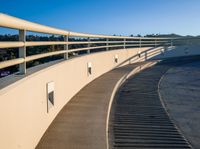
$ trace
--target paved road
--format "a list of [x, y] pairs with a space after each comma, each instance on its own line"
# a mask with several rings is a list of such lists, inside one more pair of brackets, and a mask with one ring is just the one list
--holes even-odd
[[170, 69], [163, 78], [160, 85], [160, 91], [161, 95], [165, 102], [168, 111], [175, 122], [180, 129], [188, 140], [189, 140], [193, 147], [197, 149], [200, 149], [200, 61], [196, 62], [195, 62]]

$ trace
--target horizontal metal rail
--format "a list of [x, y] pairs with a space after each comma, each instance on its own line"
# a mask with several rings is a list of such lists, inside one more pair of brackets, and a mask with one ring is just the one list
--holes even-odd
[[[14, 47], [29, 46], [35, 46], [52, 45], [63, 45], [67, 44], [69, 45], [86, 44], [103, 44], [110, 43], [108, 44], [117, 43], [140, 43], [140, 41], [89, 41], [91, 42], [84, 41], [80, 42], [76, 41], [72, 42], [56, 41], [36, 41], [32, 42], [28, 41], [26, 42], [14, 41], [10, 42], [6, 41], [4, 42], [0, 42], [0, 48], [10, 48]], [[141, 43], [155, 43], [155, 41], [141, 41]], [[165, 43], [170, 41], [157, 41], [157, 43]]]
[[[148, 47], [146, 46], [152, 47], [172, 45], [172, 43], [175, 38], [159, 38], [139, 37], [117, 36], [111, 36], [103, 35], [89, 34], [67, 31], [46, 26], [31, 22], [14, 17], [4, 14], [0, 13], [0, 27], [9, 28], [19, 30], [19, 41], [0, 41], [0, 48], [19, 48], [19, 58], [11, 60], [7, 60], [0, 63], [0, 69], [5, 68], [16, 65], [20, 65], [20, 73], [26, 73], [26, 63], [35, 60], [51, 56], [60, 55], [64, 54], [66, 59], [68, 59], [68, 54], [75, 52], [85, 51], [89, 54], [91, 50], [98, 49], [113, 50], [117, 48], [117, 47], [121, 47], [122, 49], [134, 47]], [[64, 41], [26, 41], [26, 32], [28, 31], [41, 33], [48, 34], [59, 35], [63, 36]], [[64, 49], [57, 51], [50, 52], [29, 56], [26, 55], [26, 47], [39, 46], [53, 46], [56, 45], [62, 45]], [[82, 48], [73, 48], [69, 49], [69, 45], [86, 45]], [[70, 41], [69, 42], [69, 38], [73, 38], [78, 37], [81, 39]]]
[[34, 60], [47, 57], [61, 54], [67, 53], [67, 51], [66, 50], [62, 50], [60, 51], [49, 52], [47, 53], [39, 54], [26, 57], [25, 62], [33, 61]]
[[22, 58], [18, 58], [16, 59], [4, 61], [0, 63], [0, 69], [8, 67], [15, 65], [20, 64], [24, 62], [24, 59]]
[[[42, 46], [59, 45], [67, 45], [65, 44], [71, 45], [88, 44], [103, 44], [110, 43], [108, 44], [117, 43], [123, 43], [125, 42], [123, 41], [99, 41], [83, 42], [72, 42], [56, 41], [50, 41], [42, 42], [44, 41], [32, 42], [22, 42], [18, 41], [8, 42], [4, 41], [6, 42], [0, 42], [0, 48], [16, 48], [26, 46], [26, 47], [35, 46]], [[139, 41], [126, 41], [125, 43], [139, 43]], [[142, 41], [142, 43], [155, 43], [155, 41]], [[156, 43], [166, 43], [169, 41], [159, 41]]]

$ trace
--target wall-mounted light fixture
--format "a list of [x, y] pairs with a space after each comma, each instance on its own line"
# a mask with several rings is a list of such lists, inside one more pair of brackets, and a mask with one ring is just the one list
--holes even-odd
[[53, 107], [55, 102], [54, 101], [54, 94], [55, 96], [54, 89], [54, 82], [51, 82], [47, 83], [47, 111], [49, 114], [50, 109]]
[[140, 59], [141, 55], [141, 51], [138, 51], [138, 56]]
[[92, 63], [90, 62], [88, 62], [87, 65], [88, 76], [92, 74]]
[[117, 53], [114, 57], [115, 64], [116, 63], [118, 63], [118, 57]]
[[161, 53], [163, 56], [165, 52], [165, 48], [161, 48]]

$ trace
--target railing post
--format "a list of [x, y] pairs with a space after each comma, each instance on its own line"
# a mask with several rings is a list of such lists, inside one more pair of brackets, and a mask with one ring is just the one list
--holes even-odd
[[[67, 42], [69, 41], [69, 36], [67, 35], [64, 36], [64, 41]], [[69, 57], [68, 53], [66, 53], [65, 52], [64, 57], [65, 60], [69, 59]], [[64, 50], [66, 50], [67, 51], [69, 47], [68, 48], [68, 43], [64, 45]]]
[[55, 45], [52, 45], [52, 51], [55, 51]]
[[[26, 54], [26, 46], [22, 46], [24, 47], [20, 47], [19, 50], [19, 58], [24, 58], [24, 62], [23, 63], [19, 65], [19, 73], [22, 74], [26, 74], [26, 60], [25, 62]], [[19, 41], [26, 42], [26, 31], [24, 30], [19, 30]]]
[[[89, 43], [91, 41], [89, 37], [88, 36], [88, 41]], [[88, 48], [91, 46], [91, 45], [92, 44], [88, 43]], [[90, 54], [90, 50], [87, 50], [87, 53]]]
[[173, 45], [173, 40], [171, 38], [171, 48]]
[[[109, 46], [109, 38], [107, 38], [106, 41], [106, 46]], [[106, 47], [106, 51], [110, 50], [109, 49], [109, 47]]]
[[157, 45], [157, 40], [155, 38], [155, 48]]
[[124, 39], [124, 41], [123, 48], [126, 49], [126, 39]]

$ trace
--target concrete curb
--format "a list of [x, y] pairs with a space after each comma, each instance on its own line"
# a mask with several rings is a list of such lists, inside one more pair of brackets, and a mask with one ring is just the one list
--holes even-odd
[[158, 90], [157, 90], [159, 98], [161, 103], [169, 118], [172, 122], [173, 123], [175, 128], [176, 128], [179, 133], [188, 144], [191, 148], [193, 148], [191, 144], [187, 138], [186, 140], [186, 138], [183, 134], [181, 130], [175, 123], [173, 118], [171, 117], [168, 109], [165, 102], [160, 93], [160, 86], [161, 82], [169, 70], [173, 68], [169, 68], [162, 76], [159, 81], [158, 84]]
[[150, 62], [137, 67], [130, 72], [122, 76], [120, 80], [119, 79], [115, 86], [112, 92], [109, 103], [108, 108], [107, 114], [106, 125], [106, 139], [107, 149], [109, 149], [109, 122], [111, 110], [113, 101], [116, 94], [118, 90], [123, 84], [127, 79], [143, 70], [152, 66], [158, 63], [160, 61], [156, 61], [154, 62]]

